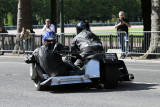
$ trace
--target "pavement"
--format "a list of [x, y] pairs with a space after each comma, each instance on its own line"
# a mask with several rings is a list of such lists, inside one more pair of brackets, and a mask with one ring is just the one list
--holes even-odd
[[[125, 62], [127, 68], [129, 73], [133, 74], [135, 77], [134, 81], [130, 82], [119, 82], [119, 86], [114, 89], [102, 89], [104, 90], [93, 88], [87, 88], [81, 85], [74, 85], [66, 86], [54, 87], [49, 90], [45, 91], [36, 91], [33, 83], [30, 78], [29, 72], [31, 64], [24, 64], [24, 57], [27, 55], [20, 54], [19, 56], [16, 54], [7, 54], [0, 56], [0, 85], [1, 83], [0, 90], [0, 107], [54, 107], [52, 106], [59, 107], [91, 107], [89, 106], [96, 107], [159, 107], [160, 103], [159, 101], [160, 97], [160, 81], [159, 77], [160, 73], [160, 68], [159, 63], [150, 63], [153, 61], [148, 61], [145, 63], [138, 62], [139, 60], [136, 60], [138, 63], [134, 62]], [[136, 61], [128, 58], [123, 61]]]

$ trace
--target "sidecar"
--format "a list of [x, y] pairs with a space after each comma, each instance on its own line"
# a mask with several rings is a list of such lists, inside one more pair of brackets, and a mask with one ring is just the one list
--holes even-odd
[[80, 69], [84, 71], [84, 74], [78, 75], [72, 75], [62, 76], [52, 77], [45, 73], [42, 69], [39, 64], [33, 63], [30, 69], [30, 74], [31, 78], [33, 81], [37, 90], [40, 91], [45, 90], [46, 88], [46, 87], [62, 85], [73, 84], [80, 84], [89, 83], [94, 84], [95, 87], [100, 87], [108, 89], [115, 88], [117, 85], [118, 87], [118, 82], [123, 81], [130, 81], [134, 79], [134, 78], [133, 74], [129, 74], [124, 62], [122, 61], [124, 60], [118, 60], [117, 54], [115, 53], [108, 53], [104, 54], [97, 54], [89, 56], [85, 59], [85, 65]]

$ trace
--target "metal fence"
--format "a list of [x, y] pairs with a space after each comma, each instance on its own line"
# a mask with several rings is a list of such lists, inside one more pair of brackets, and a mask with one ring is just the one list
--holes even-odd
[[[106, 23], [90, 23], [90, 26], [114, 26], [116, 22], [108, 22]], [[17, 29], [17, 26], [4, 26], [6, 30], [13, 30]], [[131, 25], [143, 25], [143, 22], [130, 22]], [[43, 25], [33, 25], [32, 27], [35, 29], [38, 29], [41, 28], [39, 29], [43, 28]], [[75, 27], [76, 26], [76, 22], [75, 24], [64, 24], [64, 27]], [[57, 24], [57, 27], [60, 27], [60, 24]]]
[[42, 45], [42, 35], [40, 34], [31, 34], [32, 36], [31, 38], [26, 40], [26, 42], [25, 40], [26, 44], [25, 48], [26, 48], [24, 51], [24, 44], [25, 46], [24, 41], [21, 37], [20, 39], [20, 33], [15, 34], [1, 33], [0, 34], [0, 51], [3, 52], [14, 52], [12, 51], [16, 50], [16, 52], [31, 52], [38, 47]]
[[[151, 36], [156, 36], [154, 37], [156, 38], [151, 40], [152, 43], [156, 42], [155, 39], [160, 36], [160, 32], [129, 32], [128, 37], [126, 38], [124, 38], [126, 34], [126, 32], [106, 32], [104, 33], [96, 33], [96, 35], [98, 35], [102, 42], [105, 52], [112, 53], [118, 53], [129, 52], [132, 54], [145, 54], [150, 46], [150, 40]], [[21, 52], [24, 52], [24, 47], [23, 39], [20, 38], [20, 34], [16, 34], [0, 33], [0, 51], [3, 52], [13, 52], [14, 49]], [[31, 52], [36, 48], [42, 45], [42, 35], [40, 34], [32, 34], [32, 37], [26, 41], [27, 46], [25, 48], [26, 48], [25, 52]], [[72, 41], [75, 35], [76, 34], [63, 34], [65, 42], [65, 46], [71, 46]], [[159, 45], [157, 45], [155, 51], [147, 54], [160, 54], [159, 52], [160, 50]], [[60, 38], [61, 34], [57, 34], [57, 41], [60, 42]]]
[[[142, 31], [144, 32], [138, 31], [140, 32], [136, 31], [131, 31], [133, 32], [129, 32], [129, 40], [130, 50], [129, 52], [133, 54], [146, 54], [147, 51], [147, 54], [155, 54], [160, 55], [160, 31]], [[149, 49], [151, 50], [155, 50], [153, 51], [148, 51], [149, 48], [155, 48], [153, 49]]]

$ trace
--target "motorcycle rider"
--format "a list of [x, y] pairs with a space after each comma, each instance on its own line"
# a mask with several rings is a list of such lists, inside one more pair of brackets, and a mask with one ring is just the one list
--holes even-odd
[[81, 57], [78, 57], [74, 64], [79, 67], [82, 67], [83, 66], [83, 62], [82, 60], [87, 57], [87, 56], [92, 55], [96, 53], [101, 53], [103, 51], [103, 47], [101, 42], [98, 36], [97, 36], [93, 33], [90, 31], [89, 23], [85, 21], [81, 21], [76, 25], [77, 35], [78, 36], [75, 36], [72, 42], [72, 48], [76, 49], [78, 52], [80, 56]]
[[46, 31], [43, 35], [43, 41], [44, 45], [40, 47], [39, 47], [36, 49], [35, 50], [30, 57], [29, 59], [29, 57], [26, 59], [25, 60], [26, 63], [35, 63], [39, 64], [41, 68], [42, 68], [44, 72], [50, 76], [64, 76], [69, 75], [69, 67], [67, 63], [66, 65], [65, 61], [64, 63], [60, 54], [60, 53], [66, 50], [67, 50], [66, 47], [61, 44], [56, 42], [56, 34], [54, 32], [50, 31]]

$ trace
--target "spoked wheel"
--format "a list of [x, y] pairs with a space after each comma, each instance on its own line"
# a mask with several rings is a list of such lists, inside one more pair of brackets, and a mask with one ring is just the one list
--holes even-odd
[[104, 68], [103, 66], [104, 69], [102, 70], [103, 74], [102, 72], [103, 76], [103, 81], [102, 79], [103, 83], [105, 89], [110, 89], [115, 88], [118, 84], [119, 77], [120, 73], [118, 68], [117, 65], [113, 64], [105, 64]]

